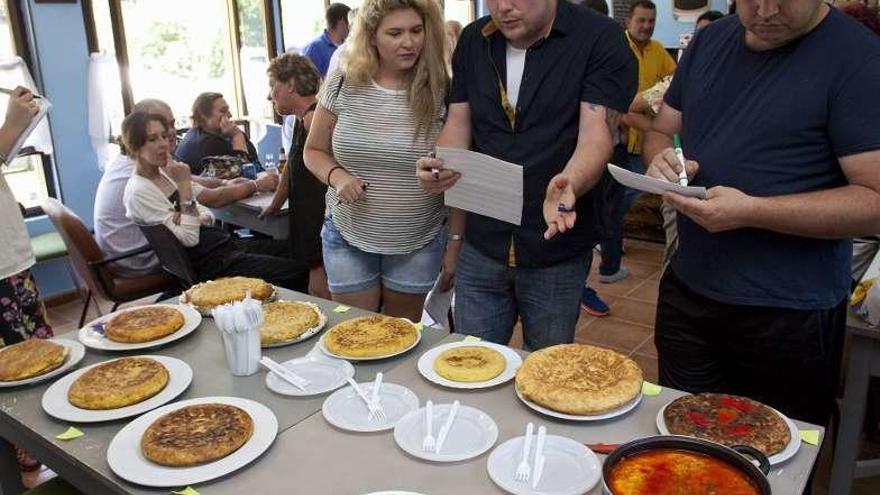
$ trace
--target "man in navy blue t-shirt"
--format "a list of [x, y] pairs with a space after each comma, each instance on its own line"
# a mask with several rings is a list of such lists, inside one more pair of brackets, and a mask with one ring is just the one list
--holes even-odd
[[660, 284], [655, 334], [662, 384], [686, 390], [730, 392], [754, 397], [796, 418], [824, 425], [832, 410], [846, 320], [846, 300], [850, 285], [851, 237], [880, 231], [880, 133], [877, 126], [880, 109], [880, 39], [820, 0], [737, 1], [738, 16], [727, 17], [701, 30], [684, 56], [644, 149], [649, 175], [677, 182], [680, 165], [670, 147], [672, 133], [681, 133], [690, 184], [709, 188], [705, 201], [671, 194], [666, 198], [679, 213], [680, 246]]

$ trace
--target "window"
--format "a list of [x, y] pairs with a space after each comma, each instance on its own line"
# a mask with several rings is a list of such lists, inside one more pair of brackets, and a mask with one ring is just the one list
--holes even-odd
[[123, 98], [128, 91], [131, 99], [126, 106], [126, 112], [133, 103], [145, 98], [157, 98], [165, 101], [172, 107], [179, 127], [189, 127], [192, 102], [199, 93], [210, 91], [223, 93], [235, 118], [270, 116], [266, 102], [268, 83], [265, 73], [269, 58], [265, 18], [265, 0], [92, 0], [90, 12], [94, 28], [93, 50], [103, 50], [114, 54], [128, 66], [127, 77], [123, 77]]
[[[15, 198], [25, 208], [27, 217], [42, 215], [40, 204], [47, 198], [56, 196], [54, 176], [52, 172], [52, 160], [50, 155], [35, 150], [34, 146], [51, 154], [51, 139], [48, 126], [45, 121], [34, 129], [24, 148], [2, 168], [2, 173]], [[10, 2], [0, 1], [0, 86], [7, 87], [22, 85], [36, 89], [27, 70], [26, 61], [29, 57], [23, 36], [24, 32], [19, 12], [9, 10]], [[5, 115], [7, 104], [6, 95], [0, 95], [0, 115]]]
[[473, 0], [444, 0], [443, 7], [445, 20], [454, 20], [459, 22], [463, 27], [472, 22], [475, 18], [474, 4]]
[[[325, 17], [326, 6], [334, 2], [342, 3], [353, 9], [359, 8], [364, 0], [330, 0], [326, 2], [322, 0], [281, 0], [282, 29], [285, 51], [301, 52], [306, 45], [324, 31], [326, 22]], [[438, 0], [443, 6], [444, 15], [446, 20], [457, 20], [464, 26], [475, 20], [474, 0]]]
[[304, 47], [324, 30], [326, 22], [325, 15], [326, 6], [324, 0], [281, 0], [282, 29], [285, 52], [301, 52]]

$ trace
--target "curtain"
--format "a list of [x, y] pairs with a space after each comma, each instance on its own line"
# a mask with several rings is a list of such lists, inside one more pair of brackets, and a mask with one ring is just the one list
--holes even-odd
[[116, 151], [116, 146], [111, 143], [112, 137], [120, 132], [119, 127], [124, 116], [121, 94], [121, 86], [117, 61], [113, 55], [105, 52], [91, 53], [88, 71], [88, 119], [90, 140], [97, 157], [98, 166], [102, 171], [105, 165], [111, 160]]
[[[21, 57], [14, 57], [0, 60], [0, 87], [12, 89], [18, 86], [26, 87], [36, 94], [38, 94], [36, 86], [28, 68]], [[53, 153], [53, 146], [47, 117], [41, 120], [25, 141], [22, 147], [33, 146], [36, 151], [48, 154]], [[0, 115], [5, 115], [8, 104], [8, 98], [3, 96], [0, 100]]]

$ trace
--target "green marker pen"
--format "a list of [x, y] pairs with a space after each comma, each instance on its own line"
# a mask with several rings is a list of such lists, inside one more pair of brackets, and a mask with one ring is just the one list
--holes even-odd
[[686, 171], [685, 166], [685, 160], [681, 144], [680, 134], [673, 134], [673, 143], [674, 151], [682, 167], [679, 173], [679, 185], [684, 186], [688, 186], [688, 180]]

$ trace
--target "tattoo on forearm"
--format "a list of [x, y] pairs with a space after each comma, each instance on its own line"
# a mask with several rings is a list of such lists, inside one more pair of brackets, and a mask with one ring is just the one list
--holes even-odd
[[605, 110], [605, 118], [606, 124], [610, 131], [613, 133], [618, 126], [621, 118], [620, 113], [615, 110], [599, 105], [591, 103], [587, 103], [588, 107], [591, 111], [595, 112], [599, 112], [601, 108]]

